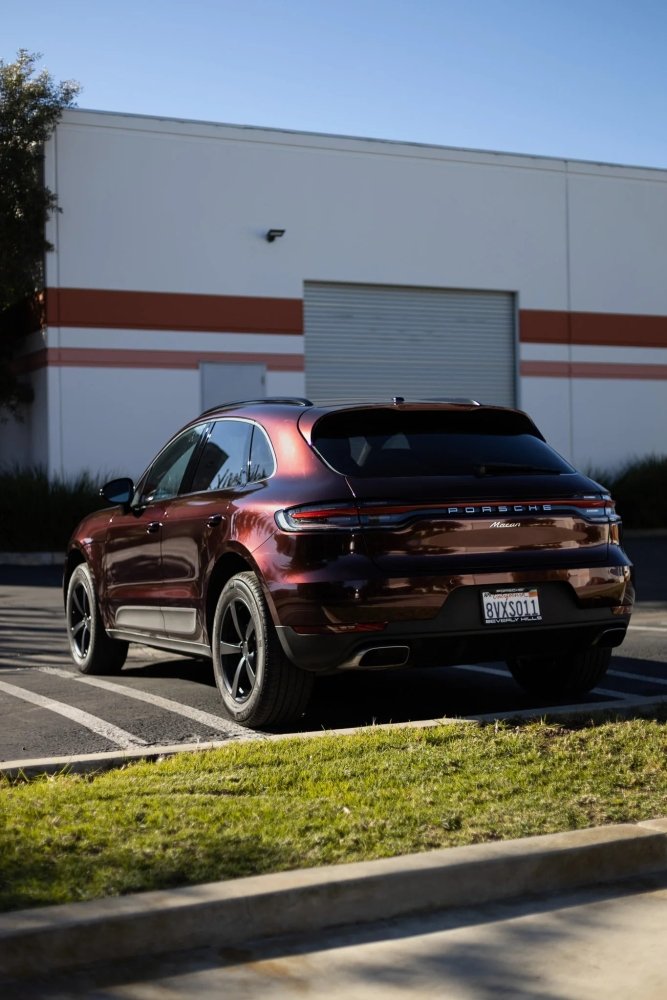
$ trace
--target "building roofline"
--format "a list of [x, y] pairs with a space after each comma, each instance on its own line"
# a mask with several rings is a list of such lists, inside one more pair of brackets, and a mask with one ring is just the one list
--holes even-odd
[[458, 146], [337, 133], [317, 132], [273, 126], [264, 126], [156, 115], [75, 107], [65, 110], [62, 120], [66, 121], [69, 114], [80, 115], [86, 114], [115, 119], [131, 119], [136, 122], [145, 121], [154, 123], [161, 122], [174, 126], [180, 125], [189, 127], [198, 126], [210, 129], [229, 129], [251, 134], [256, 137], [274, 135], [289, 137], [331, 140], [341, 142], [372, 144], [381, 147], [390, 147], [395, 150], [401, 149], [423, 152], [427, 151], [533, 161], [545, 164], [552, 163], [566, 165], [652, 172], [659, 175], [667, 175], [667, 167], [646, 166], [646, 165], [582, 159], [573, 157]]

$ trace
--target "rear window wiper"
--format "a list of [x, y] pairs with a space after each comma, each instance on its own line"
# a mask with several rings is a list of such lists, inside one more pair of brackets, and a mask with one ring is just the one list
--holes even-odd
[[476, 476], [483, 476], [507, 473], [512, 474], [530, 473], [539, 474], [561, 474], [561, 470], [551, 467], [544, 467], [527, 464], [495, 462], [481, 463], [473, 467]]

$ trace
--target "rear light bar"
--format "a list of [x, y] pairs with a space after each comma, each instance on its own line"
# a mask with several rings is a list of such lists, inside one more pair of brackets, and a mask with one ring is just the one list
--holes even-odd
[[378, 528], [397, 527], [419, 518], [428, 518], [442, 520], [457, 520], [471, 517], [492, 518], [521, 515], [578, 515], [590, 521], [606, 523], [620, 521], [610, 496], [597, 495], [554, 500], [498, 501], [464, 501], [444, 504], [422, 503], [405, 504], [385, 502], [326, 504], [306, 504], [276, 512], [275, 518], [279, 528], [291, 532], [309, 530], [357, 530], [361, 528]]

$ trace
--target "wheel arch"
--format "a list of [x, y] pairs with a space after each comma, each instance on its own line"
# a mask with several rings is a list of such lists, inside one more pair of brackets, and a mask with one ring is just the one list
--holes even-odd
[[69, 582], [76, 567], [81, 564], [88, 562], [85, 555], [79, 548], [74, 548], [69, 551], [66, 559], [63, 576], [63, 600], [66, 601]]
[[250, 559], [235, 551], [227, 551], [219, 557], [210, 575], [207, 588], [205, 611], [205, 617], [207, 638], [210, 640], [218, 599], [225, 585], [232, 576], [244, 572], [253, 572], [258, 578], [263, 590], [265, 589], [256, 567]]

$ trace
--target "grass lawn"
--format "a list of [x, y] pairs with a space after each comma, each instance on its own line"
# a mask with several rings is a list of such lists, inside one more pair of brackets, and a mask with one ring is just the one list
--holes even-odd
[[367, 730], [359, 734], [231, 745], [216, 751], [180, 755], [157, 763], [136, 764], [94, 776], [63, 775], [13, 783], [0, 778], [0, 909], [7, 910], [319, 865], [383, 857], [438, 848], [656, 817], [667, 813], [667, 711], [663, 707], [653, 719], [612, 720], [587, 724], [453, 725], [421, 730]]

